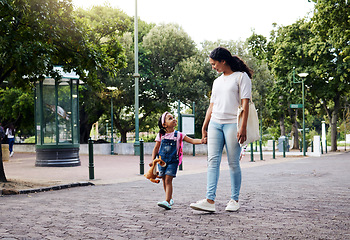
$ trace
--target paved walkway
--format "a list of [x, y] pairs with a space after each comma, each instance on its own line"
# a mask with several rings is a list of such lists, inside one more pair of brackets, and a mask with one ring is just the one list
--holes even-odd
[[[47, 192], [6, 196], [0, 197], [0, 239], [160, 239], [350, 239], [350, 153], [335, 153], [318, 157], [266, 159], [262, 161], [251, 162], [248, 155], [242, 161], [243, 181], [240, 200], [242, 206], [239, 212], [231, 213], [223, 211], [230, 195], [230, 183], [226, 160], [222, 164], [222, 169], [217, 193], [216, 206], [218, 212], [211, 214], [191, 210], [188, 204], [205, 197], [206, 173], [206, 156], [184, 157], [184, 171], [180, 171], [174, 182], [174, 196], [175, 204], [172, 210], [167, 211], [158, 207], [155, 202], [165, 199], [161, 184], [153, 184], [139, 174], [138, 156], [95, 156], [95, 172], [96, 180], [91, 180], [96, 186], [79, 187]], [[88, 156], [81, 156], [82, 166], [70, 168], [35, 168], [33, 164], [35, 160], [34, 155], [17, 154], [4, 164], [7, 177], [56, 183], [88, 181]], [[146, 156], [145, 163], [149, 161]]]

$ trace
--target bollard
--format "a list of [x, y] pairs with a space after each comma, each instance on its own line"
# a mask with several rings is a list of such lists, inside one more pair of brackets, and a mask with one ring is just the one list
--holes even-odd
[[255, 152], [259, 151], [257, 150], [258, 142], [259, 141], [254, 142], [256, 143], [255, 146]]
[[144, 142], [142, 138], [139, 142], [140, 142], [140, 175], [143, 175], [144, 173]]
[[313, 141], [311, 141], [311, 152], [315, 151], [314, 150]]
[[325, 141], [325, 151], [327, 154], [327, 141]]
[[90, 180], [94, 179], [94, 164], [93, 147], [93, 141], [90, 137], [88, 141], [89, 151], [89, 178]]
[[193, 156], [197, 155], [196, 154], [195, 149], [195, 144], [193, 144]]
[[286, 148], [285, 144], [285, 140], [282, 141], [283, 145], [283, 155], [284, 159], [286, 157], [285, 150], [285, 146]]
[[303, 144], [302, 146], [302, 141], [300, 141], [299, 145], [300, 143], [300, 152], [302, 152]]
[[320, 143], [321, 150], [321, 154], [323, 154], [323, 150], [322, 141]]
[[273, 140], [273, 159], [275, 159], [275, 140]]
[[262, 141], [260, 139], [259, 143], [260, 155], [260, 160], [263, 160], [262, 145]]
[[250, 147], [251, 157], [251, 162], [254, 162], [254, 155], [253, 151], [254, 153], [253, 148], [253, 143], [254, 142], [250, 143]]

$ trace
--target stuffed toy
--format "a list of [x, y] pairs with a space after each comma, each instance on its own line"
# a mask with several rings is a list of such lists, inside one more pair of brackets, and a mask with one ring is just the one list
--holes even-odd
[[160, 157], [153, 160], [151, 168], [149, 170], [144, 176], [152, 182], [154, 183], [158, 183], [161, 181], [158, 179], [156, 181], [156, 177], [157, 178], [162, 178], [158, 176], [159, 173], [157, 171], [157, 164], [160, 164], [160, 166], [165, 167], [166, 165], [166, 163], [162, 160], [160, 156], [158, 156]]

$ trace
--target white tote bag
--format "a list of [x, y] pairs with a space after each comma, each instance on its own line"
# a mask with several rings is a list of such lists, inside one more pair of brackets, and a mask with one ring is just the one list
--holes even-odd
[[[246, 141], [239, 145], [241, 146], [241, 147], [250, 143], [256, 141], [260, 139], [259, 130], [259, 121], [257, 111], [255, 107], [255, 105], [252, 101], [252, 99], [250, 99], [249, 104], [249, 109], [247, 123], [246, 131], [247, 133], [247, 137]], [[238, 119], [237, 130], [239, 130], [241, 126], [242, 122], [242, 114], [243, 110], [242, 106], [240, 102], [240, 106], [238, 107], [237, 118]], [[239, 95], [240, 97], [240, 83], [239, 85]], [[241, 81], [242, 79], [243, 74], [242, 72]], [[241, 102], [241, 98], [239, 97], [239, 98]]]

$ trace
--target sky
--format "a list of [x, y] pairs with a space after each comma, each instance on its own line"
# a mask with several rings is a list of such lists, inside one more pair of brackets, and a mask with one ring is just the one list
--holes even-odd
[[[138, 16], [141, 20], [158, 24], [163, 23], [176, 23], [180, 25], [198, 45], [205, 40], [213, 41], [220, 40], [243, 40], [251, 36], [253, 29], [255, 33], [263, 35], [268, 38], [273, 27], [273, 23], [284, 26], [289, 25], [306, 16], [312, 13], [314, 4], [304, 0], [209, 0], [137, 0]], [[76, 7], [82, 7], [87, 9], [94, 5], [103, 5], [107, 3], [122, 10], [130, 16], [135, 16], [135, 0], [71, 0]]]

